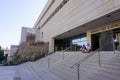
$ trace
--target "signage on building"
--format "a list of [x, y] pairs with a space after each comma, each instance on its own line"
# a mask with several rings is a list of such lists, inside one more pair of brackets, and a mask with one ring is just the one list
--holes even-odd
[[90, 30], [91, 34], [93, 34], [105, 31], [117, 28], [120, 28], [120, 22], [118, 23], [116, 23], [105, 26], [98, 28], [96, 28], [92, 30]]

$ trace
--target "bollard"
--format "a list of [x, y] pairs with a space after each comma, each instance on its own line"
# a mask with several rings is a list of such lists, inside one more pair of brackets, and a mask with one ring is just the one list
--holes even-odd
[[19, 77], [14, 77], [14, 79], [12, 80], [21, 80], [21, 77], [17, 76]]
[[16, 72], [13, 80], [21, 80], [21, 78], [18, 72], [17, 73]]
[[64, 59], [64, 50], [63, 52], [63, 61]]
[[48, 69], [50, 66], [50, 57], [48, 57]]

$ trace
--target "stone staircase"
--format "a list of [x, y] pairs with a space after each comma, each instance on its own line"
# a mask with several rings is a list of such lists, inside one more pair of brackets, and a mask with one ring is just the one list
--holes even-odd
[[[77, 71], [77, 67], [73, 68], [71, 68], [72, 65], [80, 60], [81, 60], [85, 57], [91, 54], [92, 53], [82, 53], [78, 51], [79, 52], [64, 52], [64, 61], [63, 58], [63, 52], [57, 52], [46, 57], [41, 59], [34, 62], [27, 62], [17, 66], [16, 69], [17, 70], [14, 70], [20, 79], [13, 79], [16, 80], [78, 80], [77, 78], [78, 76]], [[92, 56], [85, 61], [81, 64], [80, 65], [79, 69], [80, 75], [79, 73], [80, 80], [120, 80], [120, 53], [118, 50], [115, 54], [112, 52], [100, 52], [101, 60], [101, 66], [99, 66], [98, 61], [98, 55], [97, 53]], [[14, 68], [10, 69], [6, 68], [9, 70], [11, 70]], [[49, 63], [49, 67], [48, 65]]]
[[[50, 55], [37, 61], [33, 62], [27, 62], [20, 65], [19, 66], [20, 70], [21, 68], [20, 72], [21, 80], [61, 80], [61, 78], [60, 78], [53, 73], [49, 71], [49, 68], [53, 68], [51, 67], [60, 63], [64, 62], [63, 58], [62, 60], [63, 54], [62, 52], [57, 52], [55, 53]], [[81, 52], [67, 52], [63, 53], [66, 55], [64, 55], [65, 59], [65, 63], [67, 62], [72, 64], [74, 62], [78, 60], [79, 59], [80, 59], [80, 57], [88, 55], [89, 54], [81, 54]], [[50, 57], [50, 66], [48, 69], [48, 60]], [[68, 69], [70, 66], [71, 65], [68, 65]], [[79, 56], [79, 58], [77, 58], [75, 57]], [[71, 61], [68, 60], [70, 59]]]
[[[39, 65], [33, 62], [28, 62], [26, 63], [25, 63], [20, 66], [21, 68], [20, 72], [21, 80], [60, 80], [60, 79], [50, 72], [44, 68], [40, 66], [37, 66]], [[24, 73], [24, 74], [23, 75], [23, 73]]]
[[[90, 58], [80, 65], [80, 80], [120, 80], [120, 52], [118, 52], [115, 54], [112, 53], [114, 52], [101, 52], [101, 64], [103, 65], [99, 66], [98, 61], [98, 55], [96, 54], [94, 55]], [[72, 61], [70, 61], [71, 59], [67, 60], [65, 60], [53, 66], [52, 65], [50, 69], [49, 67], [49, 71], [50, 71], [60, 78], [62, 80], [77, 80], [77, 68], [72, 69], [71, 70], [70, 65]], [[78, 57], [79, 56], [76, 56], [76, 60]]]

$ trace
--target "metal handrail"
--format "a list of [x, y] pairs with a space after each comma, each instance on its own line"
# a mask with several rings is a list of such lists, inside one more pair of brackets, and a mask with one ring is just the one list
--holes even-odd
[[[106, 44], [105, 46], [102, 47], [95, 50], [96, 50], [89, 54], [89, 55], [88, 55], [81, 60], [77, 61], [76, 63], [73, 64], [73, 66], [70, 67], [73, 68], [76, 67], [79, 64], [83, 63], [85, 60], [89, 59], [91, 56], [93, 56], [94, 54], [98, 52], [98, 56], [100, 56], [99, 53], [101, 49], [102, 49], [110, 44]], [[114, 47], [114, 44], [113, 47]], [[111, 44], [111, 43], [110, 43]], [[113, 44], [113, 43], [112, 44]], [[114, 49], [113, 50], [114, 50]]]
[[64, 52], [74, 47], [75, 46], [72, 46], [68, 47], [66, 49], [62, 50], [63, 54], [62, 58], [64, 61]]
[[[101, 65], [100, 54], [100, 50], [105, 47], [109, 45], [108, 43], [107, 45], [106, 45], [102, 47], [97, 49], [85, 57], [81, 60], [80, 60], [73, 64], [70, 68], [74, 68], [77, 67], [78, 78], [76, 79], [80, 80], [79, 74], [80, 74], [79, 70], [81, 70], [79, 68], [81, 64], [92, 56], [96, 53], [98, 52], [99, 65], [100, 67]], [[115, 46], [114, 45], [112, 41], [113, 47]], [[114, 50], [116, 48], [112, 49]], [[114, 51], [114, 53], [115, 53], [115, 52]]]
[[65, 48], [67, 49], [61, 50], [65, 52], [66, 51], [72, 48], [74, 46], [70, 46], [70, 47]]
[[[53, 59], [49, 56], [51, 55], [47, 55], [48, 57], [48, 61], [47, 59], [48, 64], [47, 65], [49, 69], [51, 64], [51, 59]], [[64, 52], [74, 47], [72, 46], [68, 47], [66, 49], [62, 50], [63, 54], [62, 58], [64, 61]]]
[[80, 64], [81, 64], [92, 56], [98, 51], [99, 51], [99, 48], [97, 49], [85, 57], [81, 60], [80, 60], [73, 64], [70, 68], [73, 68], [79, 65]]
[[95, 54], [97, 52], [98, 52], [99, 64], [99, 66], [101, 66], [100, 55], [100, 51], [99, 53], [100, 48], [97, 49], [93, 52], [85, 57], [81, 60], [80, 60], [71, 66], [70, 68], [74, 68], [77, 67], [77, 80], [80, 80], [80, 75], [79, 77], [80, 73], [80, 65], [85, 61]]

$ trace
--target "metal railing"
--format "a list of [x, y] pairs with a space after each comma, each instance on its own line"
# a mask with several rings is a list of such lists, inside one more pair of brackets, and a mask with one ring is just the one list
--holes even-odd
[[[85, 61], [95, 54], [98, 53], [98, 63], [100, 67], [101, 65], [101, 59], [100, 55], [101, 57], [100, 53], [100, 49], [101, 50], [105, 47], [109, 45], [108, 43], [107, 45], [106, 45], [103, 47], [97, 49], [85, 57], [81, 60], [80, 60], [73, 64], [70, 68], [74, 68], [77, 67], [77, 80], [80, 80], [80, 65]], [[115, 46], [113, 42], [112, 42], [114, 54], [115, 54]], [[111, 44], [111, 43], [110, 42], [110, 44]]]
[[[62, 52], [62, 60], [66, 59], [65, 58], [65, 53], [64, 55], [65, 51], [71, 51], [74, 47], [74, 51], [76, 51], [76, 46], [71, 46], [69, 47], [68, 47], [60, 52]], [[51, 59], [54, 59], [49, 56], [51, 55], [46, 56], [48, 57], [47, 63], [47, 67], [50, 68], [51, 62], [52, 64]]]
[[[99, 54], [98, 56], [100, 56], [100, 52], [99, 52], [99, 49], [98, 49], [92, 52], [93, 52], [88, 55], [81, 60], [78, 61], [71, 66], [71, 68], [73, 68], [79, 65], [79, 64], [81, 64], [92, 56], [96, 53], [98, 52]], [[100, 57], [99, 57], [100, 58]], [[100, 59], [99, 59], [100, 60]], [[100, 62], [100, 61], [99, 61]], [[100, 65], [99, 65], [100, 66]]]
[[[73, 68], [77, 66], [81, 66], [79, 65], [81, 64], [95, 54], [98, 53], [98, 63], [100, 67], [101, 65], [101, 61], [100, 57], [101, 59], [100, 54], [100, 50], [105, 47], [109, 45], [108, 43], [107, 45], [106, 45], [103, 47], [97, 49], [91, 53], [89, 54], [91, 55], [88, 55], [84, 58], [83, 59], [78, 61], [71, 66], [71, 68]], [[60, 52], [62, 52], [62, 60], [65, 60], [65, 52], [68, 51], [77, 51], [77, 46], [75, 45], [71, 45], [73, 46], [68, 47]], [[48, 63], [47, 61], [48, 65], [47, 63], [48, 67], [49, 69], [51, 64], [51, 59], [53, 59], [49, 56], [51, 55], [47, 55], [48, 57]], [[115, 54], [115, 49], [114, 51], [115, 47], [114, 49], [114, 44], [112, 42], [113, 46], [113, 50]]]
[[94, 51], [85, 57], [81, 60], [80, 60], [73, 64], [70, 68], [74, 68], [77, 67], [77, 80], [80, 80], [80, 65], [85, 61], [98, 52], [98, 54], [99, 66], [101, 66], [100, 53], [99, 47], [98, 49]]
[[[73, 48], [74, 46], [70, 46], [70, 47], [65, 48], [67, 49], [62, 50], [63, 54], [62, 59], [64, 60], [65, 57], [64, 52], [69, 50]], [[75, 50], [76, 50], [76, 46], [75, 45]]]

